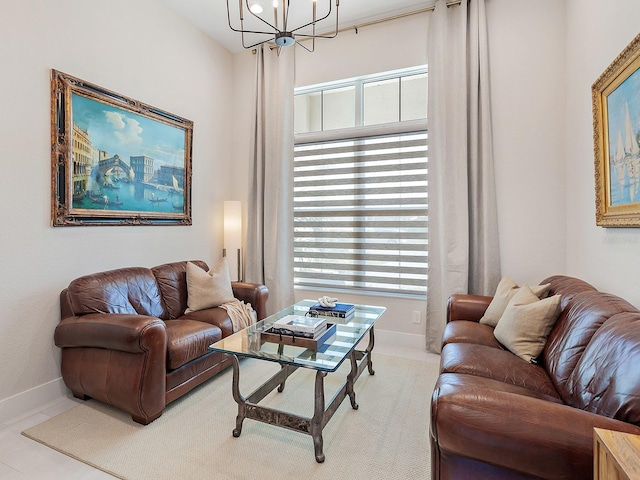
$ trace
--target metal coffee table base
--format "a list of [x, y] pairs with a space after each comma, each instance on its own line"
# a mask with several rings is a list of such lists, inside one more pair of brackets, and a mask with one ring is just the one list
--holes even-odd
[[315, 381], [314, 414], [312, 418], [305, 417], [282, 411], [258, 405], [260, 401], [277, 387], [280, 393], [284, 390], [286, 379], [299, 367], [282, 364], [279, 371], [246, 398], [239, 392], [239, 361], [237, 355], [232, 355], [233, 369], [232, 391], [234, 399], [238, 405], [238, 414], [236, 420], [236, 427], [233, 431], [234, 438], [240, 436], [244, 419], [247, 418], [311, 435], [313, 439], [316, 461], [320, 463], [324, 462], [322, 430], [329, 421], [344, 399], [349, 396], [352, 408], [358, 409], [354, 388], [354, 384], [364, 370], [368, 368], [370, 375], [374, 375], [371, 354], [374, 343], [373, 327], [369, 332], [369, 345], [365, 351], [353, 350], [349, 356], [351, 368], [346, 380], [325, 409], [324, 378], [328, 372], [317, 370]]

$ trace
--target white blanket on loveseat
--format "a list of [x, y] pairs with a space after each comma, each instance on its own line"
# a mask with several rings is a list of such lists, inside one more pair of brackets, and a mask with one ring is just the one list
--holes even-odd
[[226, 310], [232, 322], [234, 333], [243, 329], [257, 322], [257, 315], [250, 304], [247, 304], [242, 301], [235, 299], [234, 301], [222, 304], [220, 307]]

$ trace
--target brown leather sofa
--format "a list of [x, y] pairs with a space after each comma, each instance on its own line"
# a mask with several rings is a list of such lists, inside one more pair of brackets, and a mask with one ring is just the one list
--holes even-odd
[[562, 311], [536, 364], [526, 362], [504, 348], [494, 339], [493, 328], [479, 322], [492, 297], [468, 295], [454, 295], [449, 299], [447, 324], [444, 333], [439, 377], [433, 393], [431, 407], [432, 479], [580, 479], [593, 477], [593, 427], [640, 434], [640, 311], [623, 299], [597, 290], [586, 282], [566, 276], [553, 276], [540, 283], [551, 283], [550, 295], [560, 294]]
[[[185, 394], [231, 364], [222, 353], [209, 352], [208, 346], [233, 332], [232, 322], [223, 308], [213, 308], [184, 314], [187, 304], [186, 261], [161, 265], [150, 269], [141, 267], [125, 268], [83, 276], [73, 281], [61, 293], [61, 321], [55, 331], [55, 344], [62, 349], [61, 362], [62, 378], [75, 397], [85, 399], [92, 398], [114, 406], [130, 413], [134, 421], [146, 425], [160, 416], [167, 404]], [[231, 283], [236, 298], [252, 305], [259, 320], [266, 316], [267, 287], [261, 285], [246, 283]], [[193, 261], [202, 268], [208, 270], [205, 262]]]

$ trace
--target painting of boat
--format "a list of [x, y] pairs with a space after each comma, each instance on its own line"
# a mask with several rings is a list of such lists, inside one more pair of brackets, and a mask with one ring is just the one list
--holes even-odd
[[182, 188], [180, 188], [179, 183], [177, 179], [173, 174], [172, 177], [173, 191], [177, 193], [183, 193], [184, 189]]
[[596, 225], [604, 227], [640, 227], [640, 33], [633, 40], [614, 60], [592, 85], [593, 120], [596, 192]]
[[169, 199], [167, 197], [161, 198], [156, 198], [154, 193], [151, 193], [151, 195], [149, 199], [150, 202], [155, 203], [165, 202]]
[[[193, 122], [52, 69], [51, 105], [56, 108], [52, 117], [52, 153], [52, 196], [51, 222], [53, 226], [108, 225], [191, 225], [191, 149]], [[121, 135], [120, 124], [137, 126], [125, 138]], [[174, 204], [181, 204], [179, 210]]]

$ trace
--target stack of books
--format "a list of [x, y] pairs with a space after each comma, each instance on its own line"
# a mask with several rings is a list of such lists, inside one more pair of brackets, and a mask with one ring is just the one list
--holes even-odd
[[270, 332], [281, 335], [288, 335], [312, 339], [316, 339], [323, 335], [326, 330], [328, 325], [326, 319], [320, 317], [316, 317], [296, 315], [289, 315], [280, 319], [273, 323]]
[[351, 304], [343, 303], [336, 303], [335, 307], [325, 307], [320, 304], [321, 303], [317, 303], [309, 308], [309, 313], [314, 314], [331, 317], [338, 318], [348, 318], [355, 313], [355, 305]]

